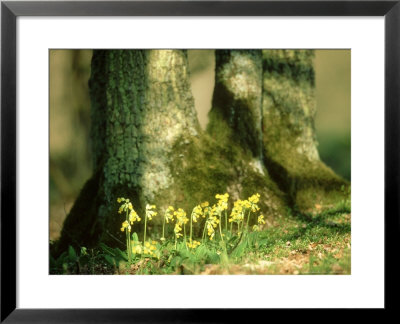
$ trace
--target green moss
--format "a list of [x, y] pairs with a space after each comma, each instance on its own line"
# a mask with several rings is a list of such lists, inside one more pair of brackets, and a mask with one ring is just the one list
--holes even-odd
[[[244, 149], [237, 143], [227, 137], [213, 137], [205, 133], [196, 138], [184, 139], [175, 144], [171, 167], [175, 182], [172, 192], [176, 192], [181, 199], [180, 204], [189, 210], [201, 202], [207, 201], [215, 203], [215, 194], [229, 192], [231, 202], [237, 199], [245, 199], [257, 192], [261, 195], [260, 203], [261, 211], [268, 219], [285, 214], [285, 203], [283, 194], [270, 178], [266, 170], [258, 167], [257, 162], [249, 151]], [[226, 130], [221, 127], [219, 135], [226, 134]]]

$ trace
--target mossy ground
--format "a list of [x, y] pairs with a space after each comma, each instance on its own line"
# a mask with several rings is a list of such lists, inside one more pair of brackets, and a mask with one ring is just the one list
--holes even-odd
[[351, 213], [349, 200], [344, 200], [332, 208], [322, 211], [321, 206], [317, 205], [311, 213], [301, 214], [288, 210], [287, 217], [278, 217], [273, 220], [267, 219], [263, 229], [259, 232], [249, 233], [247, 245], [239, 251], [235, 245], [230, 251], [228, 242], [228, 258], [223, 257], [221, 245], [218, 241], [209, 241], [192, 252], [186, 250], [183, 243], [179, 244], [176, 250], [172, 241], [168, 241], [163, 244], [159, 244], [160, 258], [143, 258], [137, 257], [135, 262], [129, 266], [123, 259], [123, 247], [114, 249], [105, 246], [87, 250], [84, 256], [71, 248], [56, 259], [50, 258], [50, 274], [57, 274], [193, 274], [198, 275], [223, 274], [351, 274]]

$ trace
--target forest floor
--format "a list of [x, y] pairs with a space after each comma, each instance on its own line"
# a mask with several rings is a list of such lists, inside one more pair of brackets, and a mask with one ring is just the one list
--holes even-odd
[[[319, 212], [318, 204], [315, 210], [305, 215], [295, 214], [288, 217], [276, 219], [267, 223], [262, 231], [249, 233], [245, 243], [235, 244], [232, 252], [224, 254], [220, 243], [214, 242], [208, 242], [199, 246], [194, 252], [188, 250], [183, 243], [174, 249], [172, 241], [157, 247], [161, 252], [157, 258], [142, 257], [137, 256], [130, 265], [127, 261], [125, 252], [117, 248], [113, 249], [104, 245], [96, 249], [87, 249], [76, 252], [72, 247], [56, 260], [51, 257], [50, 268], [50, 274], [192, 274], [196, 275], [261, 274], [300, 274], [351, 274], [351, 218], [350, 207], [343, 204], [332, 209]], [[226, 240], [229, 251], [229, 236]]]

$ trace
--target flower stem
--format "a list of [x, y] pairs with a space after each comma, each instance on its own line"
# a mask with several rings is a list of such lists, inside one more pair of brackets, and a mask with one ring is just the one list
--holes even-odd
[[186, 249], [188, 249], [186, 239], [186, 226], [187, 225], [183, 224], [184, 236], [184, 241]]
[[126, 243], [128, 258], [128, 262], [131, 263], [131, 259], [129, 247], [129, 233], [127, 227], [125, 231], [126, 233]]
[[[128, 259], [128, 262], [131, 263], [131, 257], [130, 240], [129, 229], [128, 231], [129, 224], [127, 228], [126, 226], [126, 243]], [[126, 220], [127, 222], [129, 221], [128, 214], [128, 210], [126, 213]]]
[[143, 247], [144, 248], [146, 240], [146, 235], [147, 219], [147, 212], [145, 213], [145, 217], [144, 232]]
[[204, 227], [202, 237], [202, 242], [204, 245], [205, 234], [207, 223], [207, 218], [204, 225]]
[[190, 219], [190, 242], [192, 242], [192, 226], [193, 212], [192, 213]]
[[220, 219], [219, 224], [219, 229], [222, 242], [224, 242], [224, 241], [221, 228], [221, 222], [222, 216], [220, 212], [219, 217], [219, 221]]
[[165, 239], [165, 235], [164, 237], [165, 231], [164, 233], [165, 225], [166, 214], [165, 212], [163, 221], [162, 234], [162, 239]]
[[246, 229], [248, 230], [249, 224], [249, 222], [251, 210], [249, 210], [247, 221]]

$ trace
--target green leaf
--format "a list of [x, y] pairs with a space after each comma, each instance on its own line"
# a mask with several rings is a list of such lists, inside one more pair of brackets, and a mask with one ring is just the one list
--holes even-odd
[[105, 253], [104, 258], [110, 265], [115, 266], [116, 266], [116, 262], [114, 258], [107, 254], [106, 255]]
[[115, 250], [118, 254], [119, 258], [120, 257], [126, 261], [128, 261], [128, 257], [127, 254], [118, 248], [115, 249]]
[[50, 268], [52, 269], [57, 268], [57, 263], [53, 256], [50, 256]]
[[135, 231], [132, 235], [132, 239], [134, 242], [138, 242], [139, 240], [138, 236], [136, 232]]
[[253, 247], [257, 239], [257, 234], [259, 233], [255, 232], [253, 232], [249, 234], [248, 237], [248, 245], [251, 247]]
[[69, 259], [71, 262], [75, 262], [77, 260], [77, 256], [75, 251], [73, 247], [71, 246], [69, 246], [68, 253]]
[[220, 262], [220, 258], [218, 254], [217, 254], [215, 250], [207, 250], [207, 256], [205, 262], [206, 263], [210, 263], [215, 264]]
[[196, 249], [195, 256], [196, 258], [200, 260], [204, 259], [206, 257], [207, 253], [207, 248], [205, 246], [201, 245]]
[[185, 249], [187, 248], [186, 247], [182, 249], [179, 252], [180, 257], [183, 259], [191, 258], [190, 257], [191, 255], [189, 251]]
[[68, 256], [67, 252], [63, 252], [58, 258], [56, 262], [57, 266], [57, 267], [61, 267], [62, 265], [68, 257]]
[[182, 263], [182, 258], [180, 256], [176, 256], [172, 258], [170, 263], [171, 265], [171, 266], [175, 267], [179, 267]]
[[100, 243], [99, 245], [102, 250], [106, 253], [111, 254], [109, 255], [115, 256], [117, 255], [115, 251], [114, 250], [103, 243]]
[[83, 256], [87, 255], [87, 248], [85, 247], [81, 247], [80, 255]]
[[232, 251], [232, 257], [238, 258], [242, 256], [246, 249], [248, 242], [248, 238], [246, 237], [244, 237], [242, 242]]

